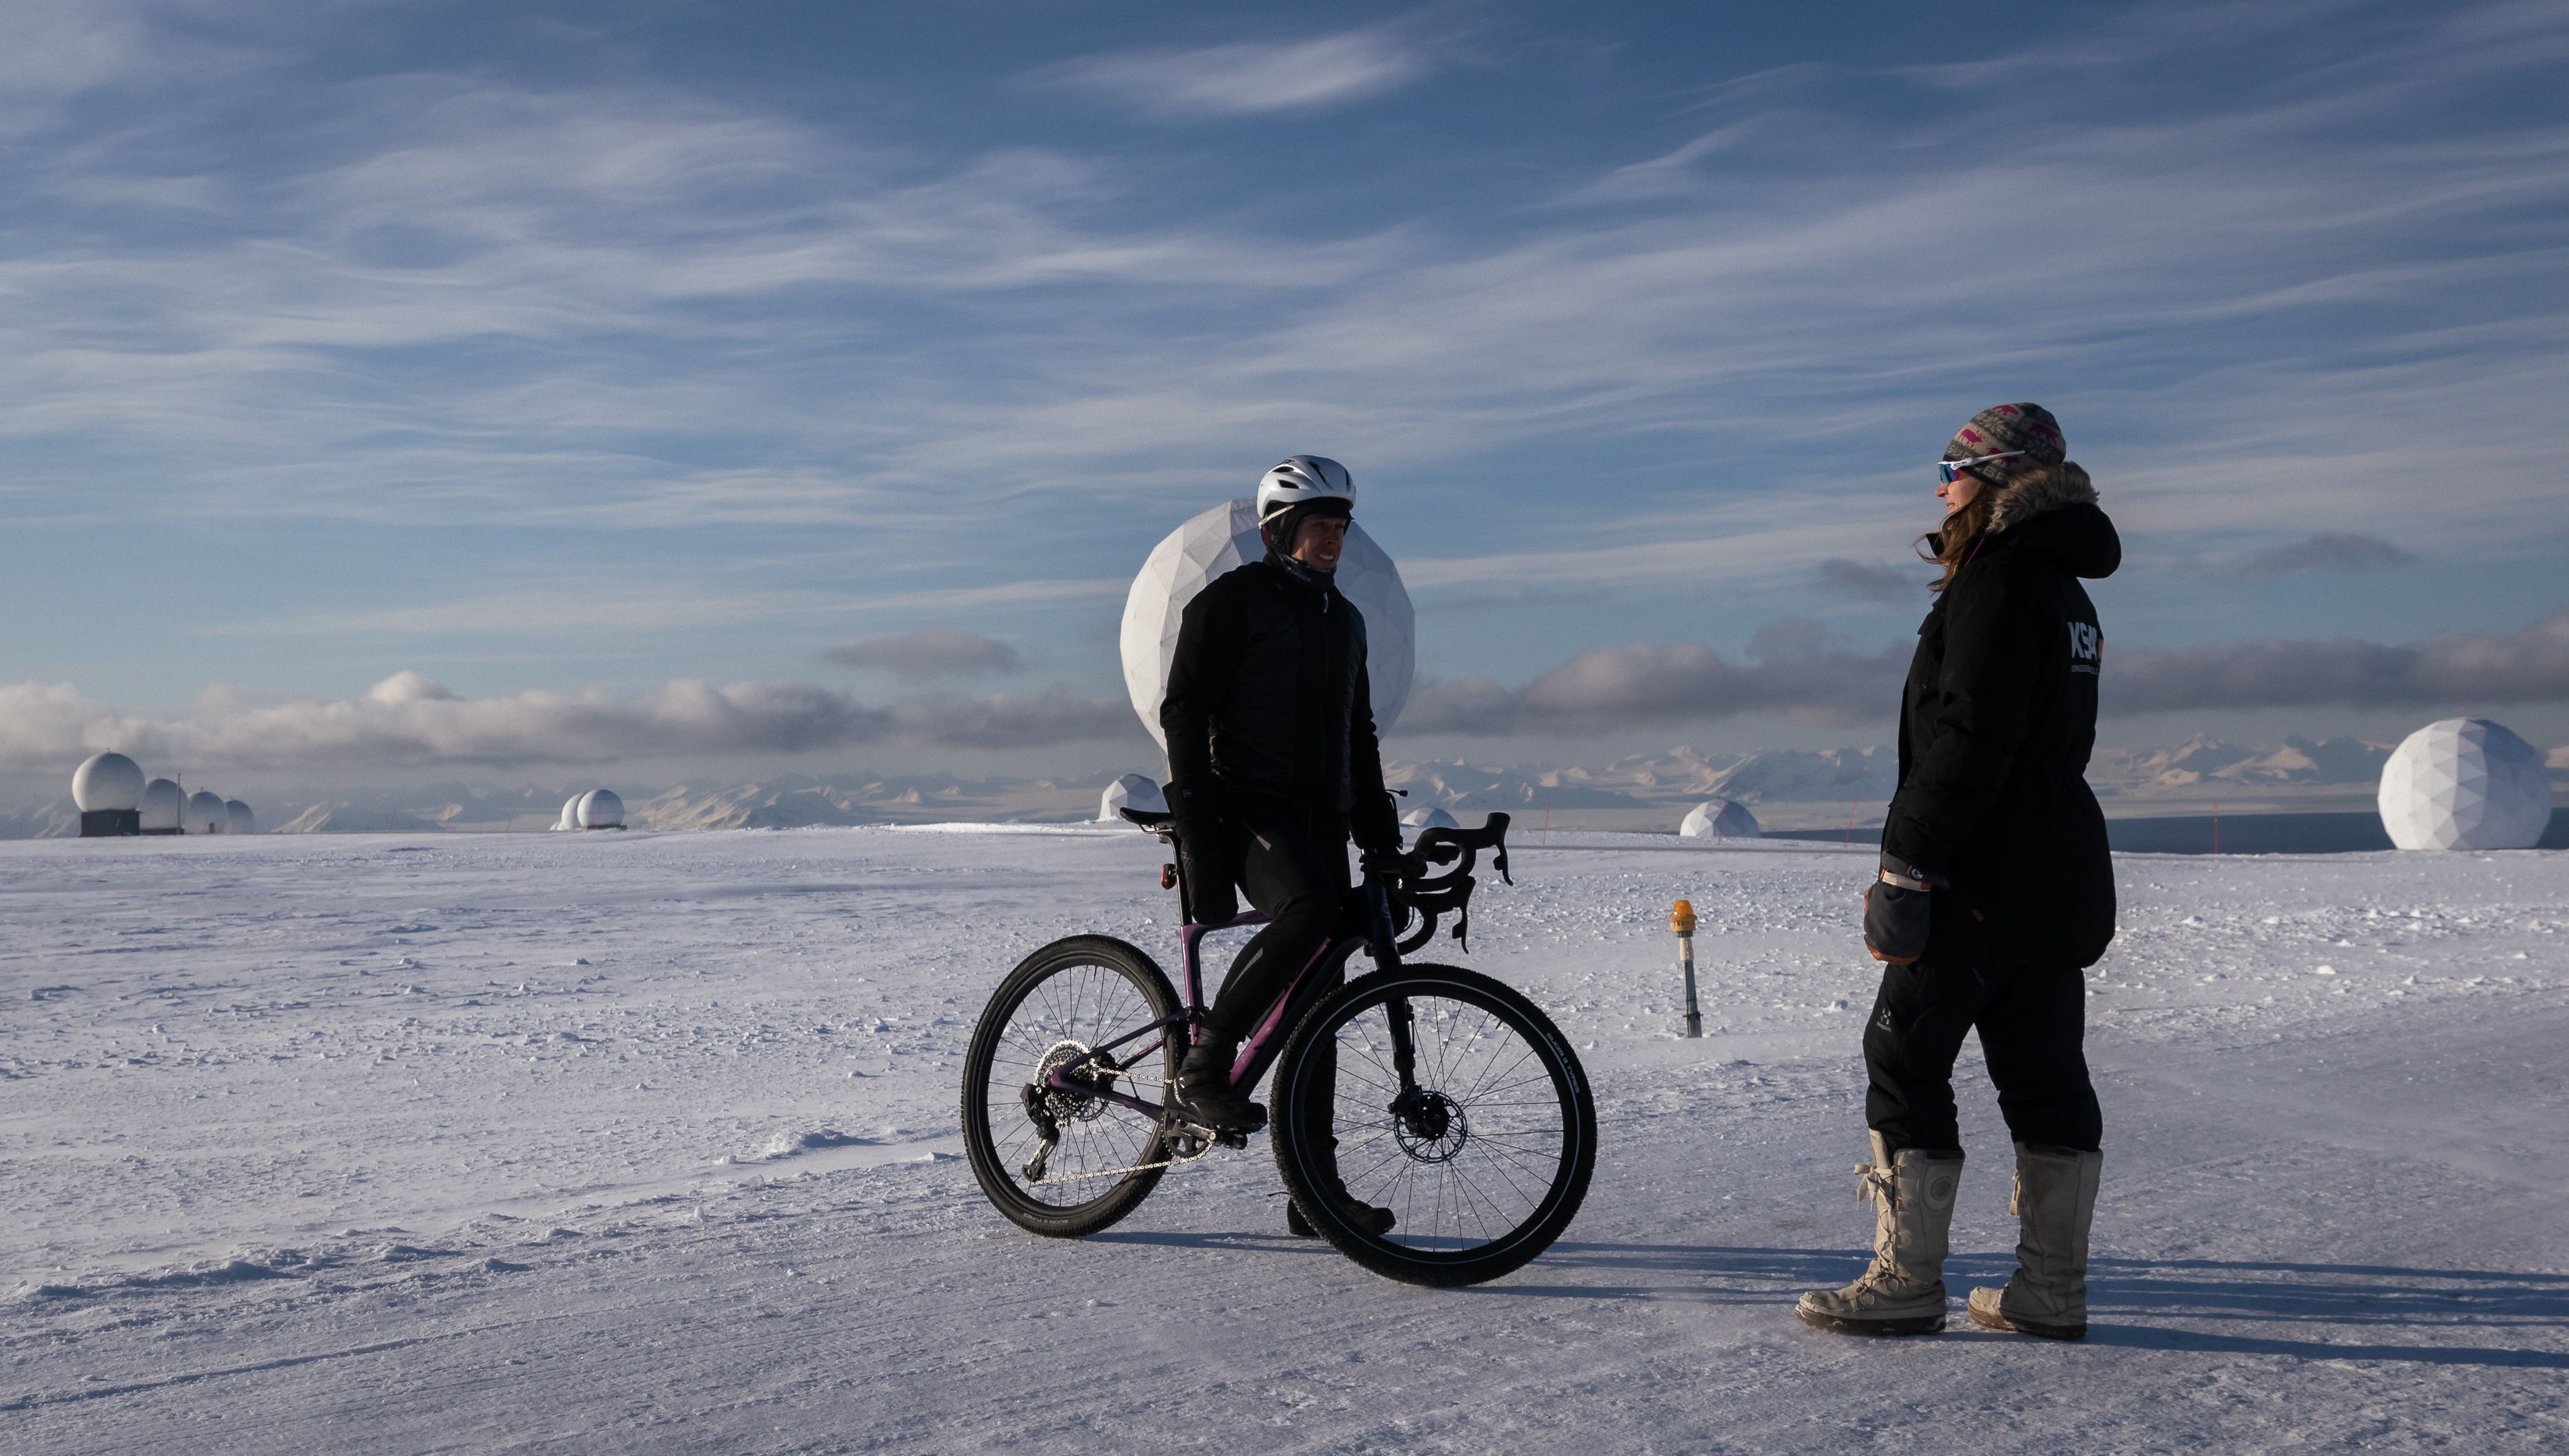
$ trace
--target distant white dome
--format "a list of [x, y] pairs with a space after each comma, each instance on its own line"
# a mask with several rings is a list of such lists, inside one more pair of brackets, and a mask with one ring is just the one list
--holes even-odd
[[145, 788], [145, 775], [134, 760], [122, 753], [104, 752], [90, 758], [77, 767], [73, 780], [73, 794], [77, 807], [85, 812], [134, 810], [139, 808]]
[[1762, 830], [1746, 806], [1727, 799], [1713, 799], [1700, 804], [1685, 816], [1679, 828], [1679, 836], [1690, 839], [1754, 839], [1762, 836]]
[[[1211, 580], [1266, 553], [1251, 501], [1243, 499], [1212, 509], [1188, 520], [1153, 548], [1130, 589], [1121, 627], [1121, 658], [1130, 701], [1155, 741], [1164, 741], [1159, 715], [1184, 607]], [[1387, 731], [1399, 717], [1411, 689], [1414, 666], [1414, 610], [1394, 563], [1359, 525], [1350, 523], [1334, 583], [1363, 618], [1368, 635], [1368, 673], [1376, 731]]]
[[185, 799], [179, 784], [171, 779], [152, 779], [145, 787], [140, 800], [140, 826], [143, 830], [173, 832], [181, 828], [185, 809]]
[[228, 817], [224, 800], [211, 792], [200, 790], [187, 797], [184, 815], [184, 831], [192, 835], [223, 833]]
[[552, 828], [556, 831], [570, 831], [578, 828], [577, 811], [582, 795], [574, 794], [565, 800], [556, 823]]
[[1407, 812], [1400, 817], [1400, 824], [1417, 830], [1434, 829], [1456, 829], [1460, 827], [1454, 817], [1441, 807], [1429, 806]]
[[1098, 821], [1103, 822], [1123, 822], [1120, 811], [1126, 808], [1149, 813], [1167, 813], [1167, 805], [1163, 791], [1157, 782], [1141, 774], [1125, 774], [1107, 787], [1101, 797]]
[[2549, 776], [2540, 754], [2511, 730], [2488, 720], [2456, 718], [2435, 722], [2408, 736], [2386, 761], [2377, 798], [2385, 828], [2394, 845], [2403, 850], [2484, 850], [2533, 848], [2546, 830], [2554, 803]]
[[234, 799], [225, 801], [226, 819], [225, 833], [244, 835], [255, 833], [253, 810], [245, 802]]
[[621, 827], [624, 822], [624, 806], [619, 796], [609, 789], [598, 789], [587, 792], [576, 802], [575, 821], [578, 828], [588, 830]]

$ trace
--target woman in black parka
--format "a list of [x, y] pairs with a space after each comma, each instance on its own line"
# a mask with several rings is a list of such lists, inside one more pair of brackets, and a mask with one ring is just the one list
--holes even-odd
[[2094, 739], [2102, 630], [2080, 579], [2109, 576], [2119, 563], [2119, 540], [2049, 411], [2027, 402], [1985, 409], [1957, 434], [1938, 467], [1947, 520], [1921, 551], [1942, 566], [1901, 702], [1900, 781], [1884, 830], [1882, 871], [1866, 895], [1864, 940], [1885, 974], [1864, 1035], [1872, 1160], [1859, 1171], [1878, 1211], [1874, 1264], [1850, 1286], [1802, 1295], [1800, 1317], [1823, 1328], [1854, 1333], [1918, 1333], [1943, 1328], [1948, 1304], [1940, 1271], [1962, 1162], [1951, 1072], [1966, 1033], [1977, 1029], [2016, 1150], [2019, 1268], [2004, 1288], [1975, 1288], [1968, 1303], [1974, 1320], [1990, 1327], [2071, 1340], [2085, 1333], [2085, 1256], [2101, 1164], [2101, 1118], [2082, 1054], [2084, 968], [2099, 959], [2113, 933], [2114, 894], [2102, 815], [2082, 776]]

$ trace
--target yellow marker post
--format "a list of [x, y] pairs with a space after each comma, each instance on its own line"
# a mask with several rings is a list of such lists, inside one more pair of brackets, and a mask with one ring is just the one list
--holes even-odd
[[1685, 996], [1686, 1038], [1700, 1038], [1701, 1032], [1697, 1000], [1692, 938], [1696, 925], [1696, 918], [1689, 901], [1681, 899], [1675, 901], [1670, 917], [1670, 927], [1677, 937]]

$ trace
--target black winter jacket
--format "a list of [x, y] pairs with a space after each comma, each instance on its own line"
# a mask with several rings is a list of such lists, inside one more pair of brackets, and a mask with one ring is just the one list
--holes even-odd
[[1398, 849], [1397, 823], [1384, 787], [1366, 669], [1366, 634], [1362, 618], [1325, 575], [1289, 569], [1271, 555], [1213, 579], [1185, 608], [1161, 712], [1174, 791], [1172, 808], [1229, 815], [1249, 796], [1279, 801], [1312, 820], [1346, 823], [1360, 847]]
[[2106, 577], [2119, 565], [2119, 541], [2083, 471], [2069, 464], [2016, 485], [1996, 504], [1990, 530], [1924, 619], [1901, 703], [1900, 782], [1883, 832], [1885, 853], [1951, 879], [1951, 888], [1935, 893], [1939, 941], [1966, 927], [1945, 917], [1948, 906], [1977, 912], [1966, 933], [1977, 948], [2008, 960], [2091, 965], [2114, 934], [2114, 889], [2102, 814], [2082, 775], [2094, 742], [2102, 631], [2080, 579]]

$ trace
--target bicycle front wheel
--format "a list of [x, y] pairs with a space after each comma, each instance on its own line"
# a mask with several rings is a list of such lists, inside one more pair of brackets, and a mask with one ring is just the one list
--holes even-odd
[[[1459, 967], [1414, 963], [1366, 975], [1337, 990], [1302, 1019], [1278, 1062], [1274, 1145], [1284, 1182], [1305, 1219], [1344, 1255], [1385, 1277], [1432, 1286], [1476, 1283], [1513, 1272], [1548, 1248], [1576, 1214], [1593, 1174], [1597, 1137], [1595, 1109], [1584, 1070], [1564, 1037], [1537, 1005], [1504, 983]], [[1350, 1203], [1390, 1209], [1394, 1226], [1379, 1233], [1350, 1217]]]
[[[1112, 1090], [1159, 1106], [1180, 1054], [1171, 1030], [1145, 1034], [1103, 1055], [1090, 1055], [1153, 1023], [1181, 1014], [1176, 994], [1161, 969], [1140, 949], [1112, 937], [1088, 935], [1058, 940], [1033, 952], [1004, 979], [977, 1023], [965, 1058], [961, 1113], [967, 1159], [980, 1188], [1003, 1216], [1034, 1234], [1077, 1238], [1108, 1228], [1140, 1204], [1160, 1179], [1167, 1157], [1160, 1119], [1096, 1094]], [[1054, 1086], [1052, 1073], [1066, 1068], [1071, 1089]]]

